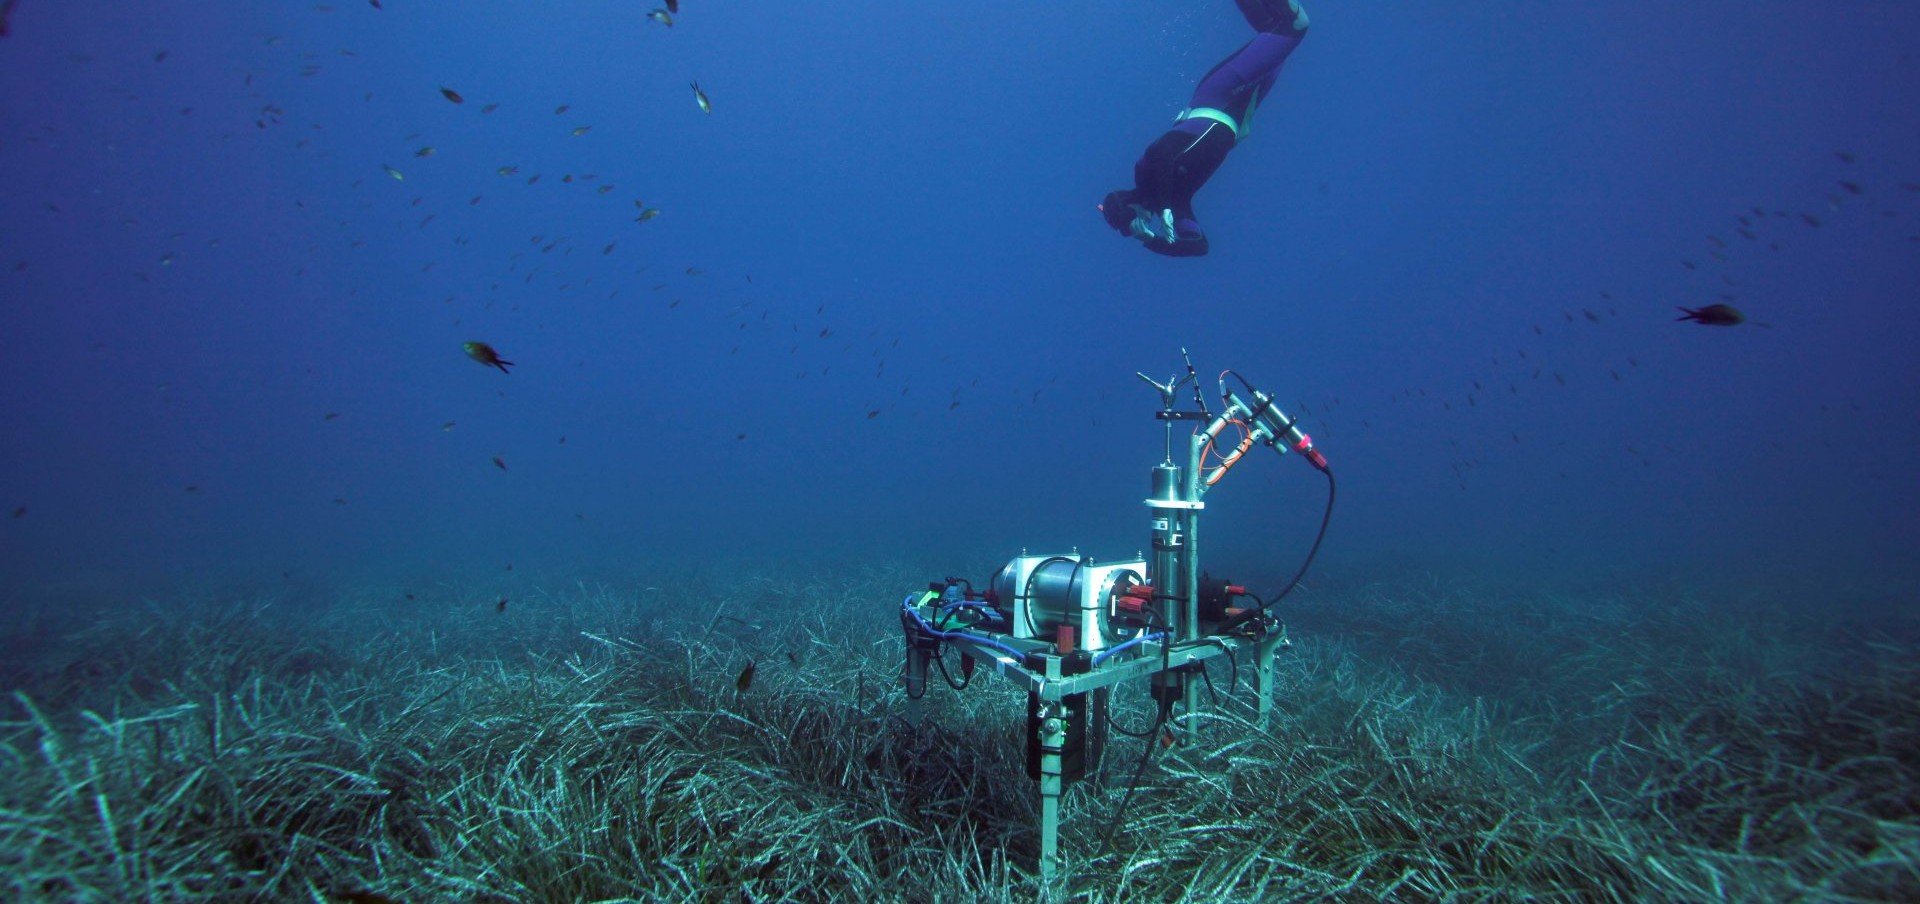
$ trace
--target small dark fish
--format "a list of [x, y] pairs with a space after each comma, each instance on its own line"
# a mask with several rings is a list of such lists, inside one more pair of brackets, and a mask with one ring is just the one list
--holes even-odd
[[10, 17], [17, 4], [17, 0], [0, 0], [0, 38], [7, 37], [10, 33]]
[[458, 104], [464, 103], [464, 97], [460, 94], [452, 89], [444, 87], [440, 87], [440, 92], [447, 100], [453, 103]]
[[1863, 190], [1859, 184], [1850, 181], [1842, 180], [1838, 184], [1850, 194], [1858, 196], [1862, 194]]
[[382, 5], [380, 0], [369, 0], [370, 4], [374, 9], [378, 10], [383, 9]]
[[1742, 324], [1745, 320], [1744, 314], [1734, 307], [1724, 304], [1715, 304], [1695, 309], [1678, 307], [1684, 314], [1675, 321], [1689, 321], [1712, 326], [1732, 326]]
[[496, 102], [488, 104], [482, 107], [481, 111], [483, 114], [490, 114], [499, 108], [500, 104]]
[[463, 349], [469, 357], [479, 363], [498, 368], [504, 373], [510, 373], [509, 368], [514, 362], [502, 359], [494, 348], [485, 342], [471, 341], [463, 344]]
[[750, 689], [755, 672], [756, 664], [754, 660], [750, 660], [736, 678], [735, 685], [737, 690], [743, 693]]
[[330, 421], [335, 420], [341, 416], [341, 412], [329, 412], [324, 415], [323, 420]]
[[555, 115], [562, 115], [570, 109], [570, 105], [566, 104], [560, 104], [554, 111]]
[[501, 456], [496, 455], [491, 458], [492, 463], [502, 470], [504, 471], [508, 469]]
[[679, 5], [678, 0], [665, 0], [665, 8], [670, 13], [679, 14]]
[[405, 593], [404, 596], [406, 600], [411, 601], [415, 601], [417, 598], [414, 593]]
[[1582, 309], [1583, 316], [1589, 321], [1595, 323], [1599, 323], [1601, 319], [1590, 310], [1586, 309]]
[[497, 613], [504, 613], [508, 605], [509, 599], [503, 595], [494, 606]]
[[1819, 219], [1810, 214], [1802, 213], [1800, 217], [1807, 225], [1818, 228], [1821, 224]]
[[20, 506], [13, 510], [11, 516], [16, 519], [24, 517], [27, 512], [27, 508], [24, 506]]
[[188, 485], [183, 488], [190, 493], [197, 493], [200, 488], [198, 485]]
[[1850, 164], [1855, 162], [1856, 158], [1852, 153], [1844, 150], [1837, 150], [1833, 153], [1841, 162]]
[[880, 410], [873, 410], [868, 412], [866, 416], [868, 420], [876, 419], [880, 414]]

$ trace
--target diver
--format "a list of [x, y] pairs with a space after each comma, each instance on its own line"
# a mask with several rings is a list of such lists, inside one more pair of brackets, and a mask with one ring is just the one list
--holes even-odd
[[1206, 255], [1209, 243], [1192, 210], [1192, 198], [1218, 168], [1232, 148], [1246, 135], [1257, 106], [1274, 84], [1282, 64], [1305, 37], [1309, 17], [1295, 0], [1234, 0], [1247, 21], [1258, 32], [1253, 39], [1207, 73], [1198, 84], [1189, 107], [1180, 113], [1173, 128], [1150, 145], [1135, 166], [1135, 188], [1110, 192], [1099, 207], [1109, 225], [1122, 234], [1141, 241], [1149, 250], [1165, 255], [1181, 257]]

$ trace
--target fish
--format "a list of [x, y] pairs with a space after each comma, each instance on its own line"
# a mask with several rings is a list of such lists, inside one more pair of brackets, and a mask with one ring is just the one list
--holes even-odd
[[456, 426], [456, 422], [451, 420], [443, 423], [439, 428], [444, 432], [449, 432]]
[[588, 125], [582, 125], [571, 130], [571, 135], [576, 137], [585, 135], [587, 133], [591, 130], [592, 126]]
[[497, 102], [484, 105], [480, 111], [484, 114], [490, 114], [498, 109], [500, 104]]
[[489, 366], [496, 367], [504, 373], [511, 373], [508, 369], [514, 362], [502, 359], [494, 348], [485, 342], [471, 341], [463, 344], [463, 349], [468, 356], [477, 362]]
[[464, 103], [464, 97], [460, 94], [452, 89], [442, 86], [439, 90], [442, 95], [449, 101], [456, 104], [460, 104]]
[[566, 113], [570, 108], [570, 104], [561, 104], [556, 107], [554, 111], [555, 115], [560, 115]]
[[700, 87], [696, 80], [690, 83], [697, 104], [703, 113], [710, 115], [712, 111], [710, 102], [708, 97]]
[[750, 659], [735, 680], [736, 690], [743, 693], [750, 689], [756, 668], [756, 662]]
[[1861, 186], [1851, 181], [1842, 180], [1838, 184], [1850, 194], [1858, 196], [1862, 194], [1863, 190]]
[[499, 167], [496, 171], [497, 175], [504, 177], [515, 175], [519, 172], [519, 167], [510, 165]]
[[17, 0], [0, 0], [0, 38], [7, 37], [10, 33], [10, 17], [17, 4]]
[[1677, 307], [1684, 314], [1675, 321], [1688, 321], [1711, 326], [1734, 326], [1745, 322], [1745, 315], [1733, 306], [1725, 304], [1713, 304], [1696, 309]]
[[679, 5], [678, 0], [665, 0], [665, 6], [668, 13], [679, 14]]
[[663, 9], [654, 9], [647, 14], [649, 18], [669, 28], [673, 26], [674, 21], [670, 11]]
[[330, 421], [336, 420], [341, 416], [341, 412], [329, 412], [324, 415], [323, 420]]
[[21, 506], [13, 510], [11, 517], [15, 519], [23, 518], [27, 512], [27, 507]]
[[497, 613], [505, 613], [509, 600], [507, 596], [501, 596], [495, 605], [495, 609]]
[[415, 158], [426, 158], [432, 156], [436, 150], [433, 146], [424, 146], [415, 152]]
[[648, 207], [642, 209], [640, 214], [635, 218], [635, 222], [644, 222], [652, 219], [660, 215], [661, 211], [657, 208]]
[[403, 181], [405, 177], [400, 171], [389, 165], [382, 164], [382, 167], [385, 172], [396, 181]]
[[497, 467], [504, 471], [508, 469], [501, 456], [496, 455], [491, 458], [492, 463]]

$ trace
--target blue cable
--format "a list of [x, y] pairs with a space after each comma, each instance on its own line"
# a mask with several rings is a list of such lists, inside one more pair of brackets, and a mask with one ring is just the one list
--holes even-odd
[[1149, 640], [1164, 640], [1165, 632], [1151, 634], [1143, 634], [1120, 644], [1095, 654], [1092, 661], [1096, 667], [1108, 658], [1129, 648]]
[[913, 601], [916, 595], [909, 595], [904, 599], [902, 609], [916, 621], [922, 629], [931, 635], [943, 639], [963, 639], [979, 644], [992, 647], [1005, 652], [1017, 661], [1024, 660], [1024, 655], [1019, 650], [992, 640], [962, 631], [942, 631], [935, 628], [914, 608]]

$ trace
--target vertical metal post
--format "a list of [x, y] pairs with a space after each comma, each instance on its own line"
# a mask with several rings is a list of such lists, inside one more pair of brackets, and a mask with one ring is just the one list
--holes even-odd
[[1273, 673], [1273, 663], [1277, 648], [1287, 643], [1285, 634], [1264, 637], [1255, 646], [1255, 665], [1258, 724], [1263, 728], [1267, 726], [1272, 708], [1272, 698], [1274, 686]]
[[903, 682], [907, 698], [904, 717], [908, 725], [917, 729], [921, 725], [923, 700], [926, 693], [930, 655], [916, 643], [909, 641], [903, 671]]
[[[1198, 608], [1198, 588], [1199, 554], [1198, 529], [1203, 482], [1202, 466], [1205, 441], [1201, 434], [1197, 433], [1189, 437], [1189, 457], [1182, 488], [1182, 498], [1192, 506], [1182, 513], [1185, 528], [1186, 542], [1178, 577], [1180, 592], [1184, 600], [1179, 636], [1182, 641], [1196, 641], [1200, 635]], [[1183, 708], [1189, 718], [1199, 710], [1201, 700], [1199, 682], [1186, 675], [1184, 685]], [[1178, 733], [1182, 740], [1192, 742], [1200, 721], [1190, 719], [1188, 727]]]
[[1038, 869], [1043, 885], [1050, 887], [1055, 879], [1059, 862], [1060, 801], [1064, 790], [1062, 755], [1067, 737], [1067, 725], [1056, 703], [1047, 703], [1039, 721], [1040, 767], [1039, 787], [1041, 808], [1040, 818], [1041, 846]]

